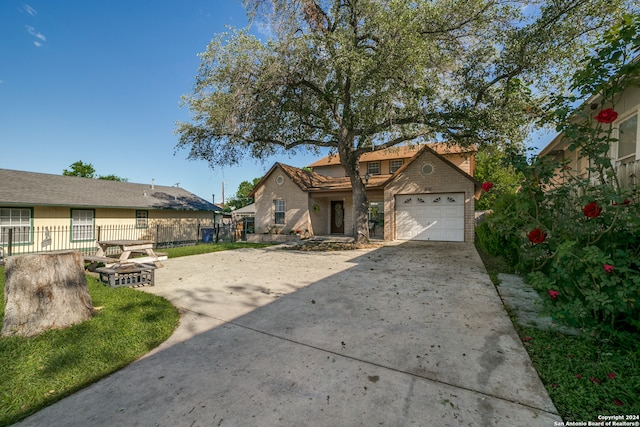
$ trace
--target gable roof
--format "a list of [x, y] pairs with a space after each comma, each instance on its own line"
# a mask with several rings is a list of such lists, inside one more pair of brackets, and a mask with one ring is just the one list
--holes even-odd
[[207, 201], [179, 187], [173, 187], [104, 180], [39, 173], [4, 169], [0, 169], [0, 206], [65, 206], [81, 208], [118, 208], [196, 211], [220, 211], [218, 207]]
[[[439, 154], [449, 154], [472, 153], [477, 151], [476, 146], [465, 147], [444, 143], [433, 143], [431, 144], [423, 144], [395, 146], [387, 149], [364, 153], [360, 158], [360, 163], [376, 161], [398, 159], [406, 159], [411, 158], [425, 146], [429, 146], [431, 149]], [[325, 166], [340, 165], [338, 154], [331, 154], [309, 165], [310, 168]]]
[[[249, 197], [254, 197], [256, 190], [265, 182], [275, 169], [279, 168], [303, 191], [307, 192], [320, 191], [330, 191], [351, 190], [351, 183], [349, 177], [331, 177], [307, 170], [276, 162], [255, 186], [253, 190], [249, 193]], [[479, 192], [481, 185], [478, 181], [441, 155], [428, 145], [423, 145], [420, 149], [416, 150], [409, 160], [403, 164], [404, 165], [391, 175], [375, 175], [371, 176], [366, 184], [366, 189], [382, 188], [398, 176], [402, 174], [412, 162], [426, 151], [428, 151], [439, 158], [472, 182], [477, 192]]]

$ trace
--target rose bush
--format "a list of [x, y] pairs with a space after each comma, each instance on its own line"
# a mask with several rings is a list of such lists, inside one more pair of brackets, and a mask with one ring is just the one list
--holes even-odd
[[[497, 200], [485, 227], [500, 236], [506, 247], [516, 248], [517, 255], [512, 257], [515, 269], [526, 276], [528, 281], [542, 296], [550, 315], [576, 327], [605, 328], [610, 331], [632, 330], [640, 333], [640, 187], [621, 187], [615, 166], [610, 157], [611, 147], [617, 145], [617, 116], [615, 103], [621, 91], [633, 84], [640, 74], [640, 61], [628, 61], [635, 56], [627, 52], [615, 53], [632, 45], [631, 40], [640, 37], [640, 19], [633, 21], [633, 27], [619, 32], [629, 39], [624, 43], [604, 43], [587, 63], [596, 69], [581, 70], [574, 78], [575, 97], [558, 99], [548, 117], [557, 122], [567, 147], [566, 162], [561, 156], [529, 157], [523, 152], [510, 152], [511, 164], [523, 178], [518, 192], [504, 201]], [[573, 109], [576, 101], [595, 93], [600, 110], [591, 121], [590, 104]]]

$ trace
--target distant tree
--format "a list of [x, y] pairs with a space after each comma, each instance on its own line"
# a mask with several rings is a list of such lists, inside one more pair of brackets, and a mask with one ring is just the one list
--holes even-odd
[[584, 52], [590, 39], [636, 3], [626, 0], [506, 1], [488, 0], [455, 0], [449, 1], [411, 0], [243, 0], [249, 13], [266, 23], [272, 37], [264, 42], [244, 29], [216, 35], [203, 54], [193, 93], [182, 98], [192, 111], [193, 123], [178, 123], [179, 147], [190, 149], [189, 158], [207, 160], [212, 167], [237, 164], [246, 154], [261, 159], [284, 151], [329, 149], [338, 155], [352, 186], [354, 234], [357, 242], [368, 241], [368, 200], [359, 170], [360, 157], [367, 152], [382, 150], [401, 144], [429, 141], [445, 141], [462, 145], [522, 142], [532, 122], [541, 116], [540, 107], [551, 93], [566, 90], [567, 78]]
[[509, 193], [514, 194], [520, 186], [523, 179], [522, 174], [516, 171], [511, 164], [507, 155], [499, 148], [495, 146], [485, 146], [480, 148], [476, 156], [476, 166], [474, 178], [483, 183], [491, 183], [491, 188], [487, 191], [483, 190], [481, 198], [475, 204], [476, 210], [486, 210], [492, 208], [492, 202], [500, 195]]
[[88, 178], [95, 178], [95, 169], [91, 163], [85, 163], [81, 161], [78, 161], [70, 165], [69, 169], [64, 169], [62, 173], [65, 176], [72, 176]]
[[98, 179], [102, 180], [106, 180], [123, 182], [127, 182], [129, 181], [128, 178], [123, 178], [112, 174], [110, 175], [102, 175], [98, 176]]
[[78, 161], [70, 165], [69, 169], [64, 169], [62, 173], [65, 176], [74, 176], [88, 178], [96, 178], [102, 180], [106, 180], [124, 182], [128, 182], [128, 178], [123, 178], [113, 174], [107, 175], [102, 175], [96, 176], [95, 169], [91, 163], [85, 163], [81, 161]]
[[235, 195], [230, 198], [226, 205], [232, 210], [238, 209], [248, 205], [254, 202], [254, 199], [249, 197], [248, 194], [254, 189], [257, 184], [262, 178], [254, 178], [252, 182], [246, 181], [242, 181], [239, 185], [238, 189]]

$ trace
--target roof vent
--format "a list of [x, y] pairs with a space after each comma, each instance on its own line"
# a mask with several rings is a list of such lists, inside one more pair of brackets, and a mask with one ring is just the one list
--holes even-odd
[[153, 191], [154, 187], [154, 178], [152, 178], [151, 183], [151, 188]]
[[147, 194], [147, 192], [145, 189], [143, 192], [143, 196], [145, 197], [149, 196]]

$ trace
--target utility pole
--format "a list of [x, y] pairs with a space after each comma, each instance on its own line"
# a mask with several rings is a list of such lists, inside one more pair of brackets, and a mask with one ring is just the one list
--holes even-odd
[[225, 205], [225, 183], [226, 182], [222, 181], [222, 206], [224, 209]]

